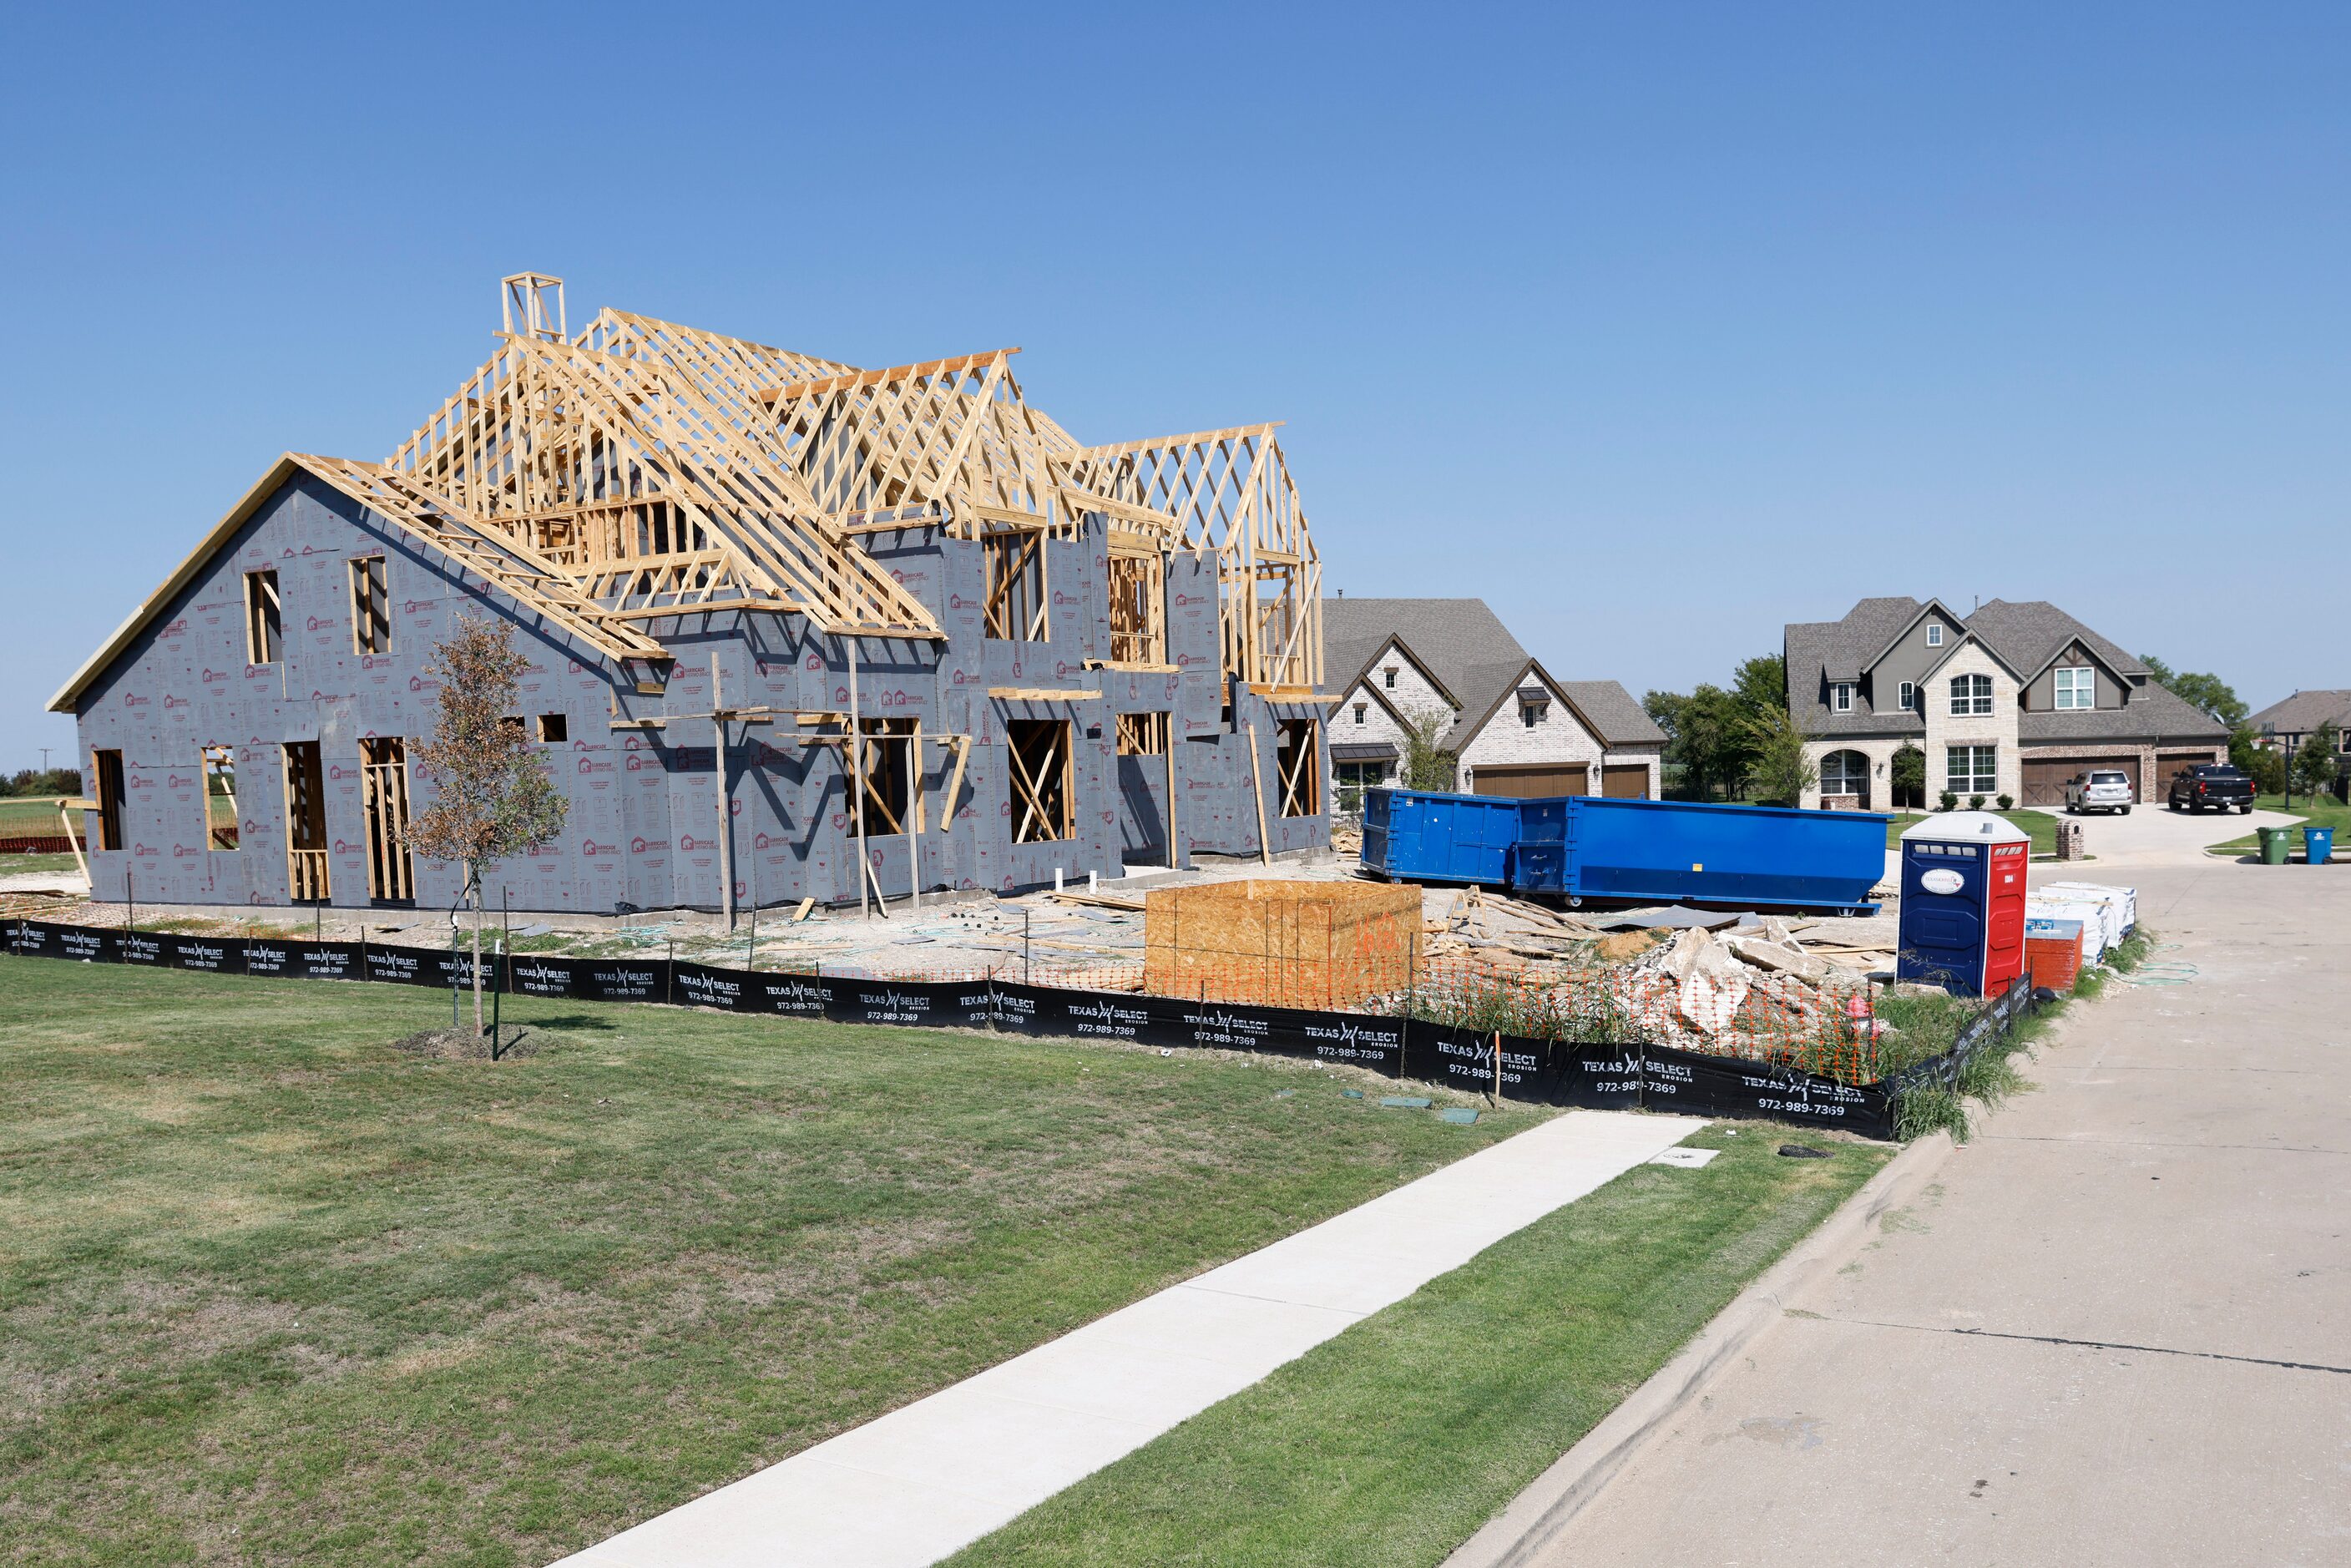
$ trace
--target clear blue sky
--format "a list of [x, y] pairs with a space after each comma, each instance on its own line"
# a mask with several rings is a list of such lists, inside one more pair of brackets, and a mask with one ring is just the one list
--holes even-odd
[[969, 7], [385, 7], [379, 24], [323, 5], [206, 17], [195, 8], [16, 7], [0, 181], [0, 273], [12, 315], [0, 400], [11, 546], [0, 766], [71, 751], [70, 722], [40, 710], [63, 678], [282, 449], [383, 456], [489, 351], [499, 275], [531, 267], [566, 277], [575, 320], [608, 303], [872, 366], [1012, 343], [1030, 397], [1092, 441], [1280, 417], [1334, 590], [1485, 597], [1557, 674], [1683, 690], [1867, 593], [2053, 599], [2134, 650], [2220, 674], [2258, 706], [2300, 685], [2351, 685], [2343, 549], [2351, 414], [2351, 12], [2338, 5], [1901, 6]]

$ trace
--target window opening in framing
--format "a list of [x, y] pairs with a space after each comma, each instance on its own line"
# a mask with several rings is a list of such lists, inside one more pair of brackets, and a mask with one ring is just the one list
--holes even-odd
[[246, 573], [245, 580], [249, 664], [268, 664], [279, 662], [282, 647], [282, 620], [278, 577], [274, 569]]
[[1063, 720], [1015, 720], [1007, 721], [1010, 809], [1014, 843], [1044, 842], [1073, 837], [1073, 806], [1071, 782], [1072, 741], [1070, 723]]
[[1113, 552], [1109, 559], [1109, 600], [1110, 662], [1115, 664], [1158, 664], [1165, 663], [1165, 569], [1162, 559], [1155, 551], [1147, 555]]
[[1164, 712], [1123, 713], [1116, 716], [1116, 754], [1123, 756], [1162, 756], [1167, 753], [1170, 715]]
[[113, 748], [93, 751], [93, 777], [98, 810], [98, 850], [112, 852], [123, 849], [122, 818], [126, 798], [121, 752]]
[[355, 653], [365, 656], [391, 652], [391, 629], [384, 558], [378, 556], [353, 558], [350, 563]]
[[862, 785], [858, 813], [850, 825], [852, 833], [861, 831], [868, 836], [895, 835], [922, 830], [909, 821], [909, 770], [913, 761], [914, 718], [865, 717], [861, 720], [863, 734], [858, 765]]
[[377, 902], [402, 903], [413, 901], [414, 890], [407, 838], [409, 797], [403, 738], [397, 737], [368, 737], [360, 741], [371, 897]]
[[294, 902], [326, 903], [330, 898], [323, 786], [319, 747], [317, 742], [288, 742], [282, 747], [286, 809], [289, 899]]
[[214, 851], [235, 851], [239, 849], [239, 809], [235, 787], [235, 760], [233, 747], [209, 744], [202, 748], [202, 769], [207, 849]]
[[1317, 741], [1319, 726], [1313, 719], [1291, 719], [1280, 722], [1276, 749], [1277, 770], [1280, 782], [1280, 815], [1287, 817], [1314, 816], [1321, 813], [1321, 781]]
[[984, 617], [984, 635], [1003, 640], [1047, 642], [1048, 629], [1043, 531], [1035, 529], [1018, 529], [991, 534], [983, 538], [987, 576]]
[[568, 716], [562, 713], [549, 713], [538, 716], [538, 738], [541, 744], [568, 744]]

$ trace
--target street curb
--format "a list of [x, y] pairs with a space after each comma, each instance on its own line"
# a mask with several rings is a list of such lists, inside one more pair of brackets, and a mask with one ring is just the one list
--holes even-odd
[[1695, 1403], [1708, 1384], [1770, 1326], [1782, 1319], [1787, 1303], [1820, 1277], [1842, 1266], [1887, 1215], [1911, 1201], [1955, 1146], [1948, 1134], [1939, 1132], [1909, 1145], [1845, 1201], [1813, 1233], [1738, 1295], [1677, 1354], [1443, 1562], [1442, 1568], [1523, 1568], [1632, 1460], [1654, 1435]]

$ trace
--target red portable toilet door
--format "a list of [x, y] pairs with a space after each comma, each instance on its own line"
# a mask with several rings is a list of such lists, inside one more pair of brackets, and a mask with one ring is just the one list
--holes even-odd
[[1987, 869], [1985, 941], [1986, 956], [1982, 995], [1989, 999], [2002, 995], [2011, 982], [2024, 972], [2028, 843], [2012, 842], [1991, 845]]

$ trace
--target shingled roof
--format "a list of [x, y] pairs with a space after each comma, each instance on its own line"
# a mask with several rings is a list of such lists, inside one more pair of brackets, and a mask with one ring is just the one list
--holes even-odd
[[2330, 720], [2342, 727], [2351, 728], [2351, 689], [2337, 688], [2301, 691], [2252, 716], [2251, 722], [2257, 729], [2296, 735], [2310, 734]]
[[[1322, 601], [1327, 687], [1343, 693], [1368, 676], [1377, 658], [1392, 640], [1398, 640], [1460, 706], [1455, 721], [1442, 743], [1449, 750], [1462, 749], [1534, 662], [1482, 599], [1328, 599]], [[1620, 684], [1613, 681], [1561, 682], [1544, 674], [1607, 747], [1662, 744], [1666, 737]]]

